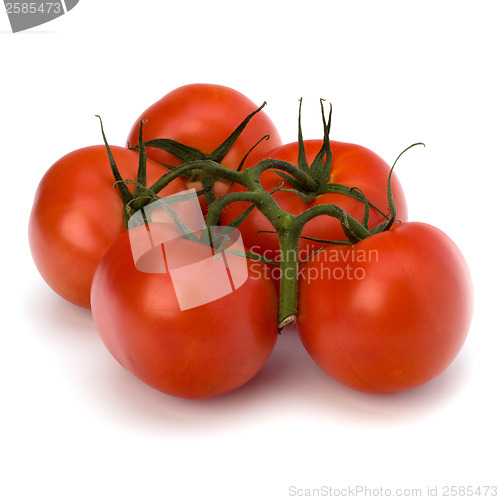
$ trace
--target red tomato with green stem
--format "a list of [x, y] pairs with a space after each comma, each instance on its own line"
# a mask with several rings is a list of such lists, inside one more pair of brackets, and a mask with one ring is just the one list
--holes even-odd
[[331, 246], [319, 252], [301, 268], [299, 288], [298, 327], [301, 339], [308, 353], [325, 372], [341, 383], [359, 391], [371, 393], [393, 393], [417, 387], [431, 380], [443, 372], [457, 356], [467, 336], [472, 316], [473, 299], [471, 278], [464, 257], [451, 239], [440, 230], [427, 224], [412, 222], [394, 224], [391, 229], [368, 237], [351, 246]]
[[[81, 307], [90, 308], [90, 290], [93, 274], [103, 252], [118, 235], [126, 230], [124, 221], [123, 202], [118, 188], [114, 188], [115, 181], [105, 145], [85, 147], [74, 151], [60, 159], [46, 172], [37, 189], [29, 223], [29, 242], [32, 255], [39, 272], [51, 288], [63, 298]], [[112, 146], [111, 150], [123, 179], [136, 179], [140, 154], [127, 148]], [[147, 161], [147, 182], [154, 182], [165, 173], [164, 167], [152, 161]], [[185, 185], [179, 178], [161, 191], [162, 197], [185, 189]], [[132, 192], [136, 188], [129, 186]]]
[[[143, 129], [144, 142], [165, 138], [179, 143], [187, 148], [181, 148], [182, 154], [180, 158], [174, 156], [167, 151], [153, 147], [147, 147], [147, 156], [156, 161], [173, 167], [194, 159], [211, 159], [230, 169], [237, 170], [246, 156], [245, 165], [254, 164], [254, 158], [272, 149], [281, 144], [280, 135], [270, 118], [262, 111], [254, 114], [226, 153], [219, 154], [219, 148], [248, 116], [259, 108], [252, 101], [240, 92], [225, 86], [213, 84], [190, 84], [178, 88], [170, 92], [143, 112], [133, 125], [128, 137], [128, 144], [133, 147], [138, 144], [139, 128], [142, 121], [148, 122]], [[221, 195], [228, 190], [228, 184], [219, 180], [216, 184], [216, 192]], [[261, 141], [264, 136], [267, 140]]]
[[[197, 267], [188, 265], [206, 257], [207, 246], [199, 242], [182, 239], [171, 240], [172, 226], [153, 222], [145, 231], [140, 226], [118, 237], [105, 252], [99, 264], [93, 281], [91, 299], [93, 316], [101, 338], [111, 353], [120, 364], [147, 384], [169, 395], [191, 399], [205, 399], [228, 393], [245, 384], [257, 374], [271, 354], [277, 338], [277, 295], [273, 284], [265, 278], [259, 262], [252, 262], [245, 282], [235, 290], [215, 300], [182, 310], [174, 271], [182, 273], [185, 294], [190, 298], [198, 294], [211, 293], [218, 287], [218, 280], [207, 282], [200, 277]], [[131, 240], [140, 247], [147, 247], [152, 239], [156, 242], [168, 241], [168, 247], [162, 244], [151, 249], [146, 267], [153, 272], [143, 272], [144, 262], [137, 266], [131, 250]], [[242, 261], [241, 265], [247, 266], [246, 257], [233, 257]], [[178, 267], [179, 261], [187, 265]], [[175, 265], [170, 264], [173, 257]]]

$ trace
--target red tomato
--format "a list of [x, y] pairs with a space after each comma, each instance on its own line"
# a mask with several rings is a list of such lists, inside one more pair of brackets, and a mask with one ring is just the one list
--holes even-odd
[[[214, 263], [210, 247], [194, 242], [181, 239], [171, 240], [172, 227], [159, 223], [149, 224], [147, 231], [142, 225], [118, 237], [103, 255], [94, 277], [91, 299], [93, 317], [102, 340], [117, 361], [145, 383], [169, 395], [192, 399], [210, 398], [224, 394], [245, 384], [260, 370], [273, 350], [277, 337], [277, 296], [273, 283], [265, 279], [262, 264], [253, 261], [247, 271], [249, 276], [240, 287], [215, 300], [208, 300], [223, 291], [221, 283], [228, 276], [216, 266], [214, 275], [209, 265]], [[135, 263], [131, 248], [151, 248], [150, 240], [158, 244]], [[234, 265], [247, 266], [246, 258], [234, 256], [230, 268], [232, 279], [237, 280]], [[186, 307], [185, 301], [195, 301]]]
[[[143, 112], [132, 127], [127, 140], [130, 146], [137, 146], [141, 119], [147, 121], [143, 128], [144, 141], [160, 138], [172, 139], [184, 145], [195, 148], [208, 155], [221, 145], [247, 116], [259, 107], [241, 93], [228, 87], [212, 84], [191, 84], [177, 88], [166, 95]], [[248, 152], [267, 134], [271, 138], [261, 142], [248, 156], [244, 166], [251, 164], [256, 155], [265, 153], [281, 144], [280, 136], [274, 124], [264, 112], [260, 111], [253, 117], [232, 147], [220, 163], [225, 167], [235, 170]], [[177, 166], [182, 163], [167, 152], [154, 148], [147, 148], [148, 157], [158, 162], [172, 166]], [[229, 184], [217, 182], [217, 191], [220, 195], [227, 190]]]
[[[83, 148], [70, 153], [59, 160], [46, 172], [37, 190], [29, 222], [29, 243], [35, 263], [41, 275], [53, 290], [67, 300], [79, 306], [89, 308], [91, 280], [100, 257], [106, 248], [125, 228], [123, 214], [123, 205], [118, 189], [112, 187], [115, 182], [104, 145]], [[138, 153], [125, 148], [112, 146], [112, 152], [123, 179], [136, 179], [139, 161]], [[150, 160], [147, 166], [148, 183], [152, 183], [165, 173], [164, 167]], [[164, 196], [185, 189], [184, 182], [177, 180], [160, 193]], [[129, 189], [133, 192], [134, 188], [130, 184]]]
[[416, 387], [429, 381], [444, 371], [458, 354], [466, 338], [472, 315], [472, 284], [466, 263], [458, 248], [443, 232], [427, 224], [412, 222], [396, 224], [388, 231], [367, 238], [352, 246], [332, 246], [320, 252], [304, 265], [300, 278], [298, 328], [303, 344], [316, 363], [327, 373], [341, 383], [360, 391], [371, 393], [392, 393]]
[[[375, 153], [362, 146], [330, 140], [332, 155], [332, 165], [329, 182], [359, 188], [371, 203], [388, 215], [387, 186], [390, 166]], [[296, 194], [288, 191], [276, 191], [273, 197], [281, 207], [293, 215], [297, 215], [314, 206], [324, 204], [337, 204], [361, 222], [364, 212], [364, 203], [344, 194], [328, 193], [317, 196], [313, 201], [307, 203]], [[246, 247], [275, 260], [279, 257], [279, 241], [277, 235], [262, 231], [273, 231], [271, 224], [258, 210], [254, 210], [239, 227]], [[338, 219], [327, 216], [318, 216], [306, 224], [302, 236], [336, 241], [346, 239]], [[272, 158], [298, 164], [298, 142], [280, 146], [266, 154], [265, 158]], [[393, 173], [391, 179], [394, 201], [397, 212], [397, 219], [404, 221], [407, 219], [407, 207], [401, 184]], [[283, 188], [288, 190], [292, 187], [274, 172], [265, 171], [261, 178], [262, 187], [271, 192], [284, 182]], [[250, 204], [242, 202], [233, 202], [222, 212], [222, 221], [226, 225], [244, 211]], [[304, 145], [309, 166], [322, 146], [322, 140], [305, 140]], [[313, 250], [325, 245], [302, 239], [300, 243], [300, 255], [303, 259]], [[369, 223], [370, 229], [386, 219], [371, 207]], [[233, 185], [231, 192], [240, 191], [246, 189], [238, 185]]]

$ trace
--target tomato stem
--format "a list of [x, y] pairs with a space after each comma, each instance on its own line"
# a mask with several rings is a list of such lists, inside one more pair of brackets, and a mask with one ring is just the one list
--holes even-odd
[[[298, 166], [281, 160], [267, 159], [247, 169], [232, 170], [222, 166], [220, 162], [253, 115], [259, 112], [263, 106], [248, 116], [223, 144], [209, 156], [168, 139], [158, 139], [145, 143], [142, 139], [142, 122], [139, 133], [139, 144], [140, 162], [135, 195], [131, 194], [126, 185], [127, 181], [123, 181], [114, 161], [101, 124], [102, 133], [115, 179], [123, 198], [126, 218], [159, 197], [158, 193], [175, 179], [181, 176], [195, 176], [201, 180], [209, 205], [206, 221], [207, 231], [199, 241], [210, 242], [209, 228], [218, 225], [222, 210], [232, 202], [245, 202], [252, 205], [229, 225], [236, 228], [255, 207], [269, 220], [279, 239], [280, 247], [279, 263], [280, 269], [280, 285], [278, 321], [279, 330], [296, 321], [298, 310], [299, 245], [304, 226], [315, 217], [328, 216], [338, 219], [348, 240], [336, 243], [353, 244], [374, 234], [388, 230], [395, 220], [395, 208], [391, 186], [391, 178], [394, 167], [401, 155], [410, 148], [423, 143], [414, 144], [404, 150], [395, 162], [388, 177], [387, 194], [390, 214], [386, 215], [369, 201], [358, 188], [329, 183], [332, 160], [329, 137], [331, 122], [331, 110], [326, 121], [322, 99], [321, 104], [324, 133], [323, 145], [310, 166], [306, 160], [301, 125], [301, 103], [300, 99], [299, 124], [299, 151]], [[341, 193], [364, 203], [364, 216], [361, 223], [340, 207], [332, 204], [322, 204], [311, 207], [298, 215], [294, 215], [282, 209], [274, 199], [273, 194], [262, 187], [260, 178], [267, 169], [278, 174], [295, 189], [308, 198], [327, 193]], [[169, 152], [181, 160], [188, 160], [178, 167], [173, 167], [149, 188], [144, 186], [146, 162], [145, 147], [154, 146]], [[215, 198], [213, 188], [215, 178], [242, 185], [247, 190], [231, 192], [219, 198]], [[371, 230], [368, 229], [369, 209], [377, 210], [386, 220]], [[246, 256], [274, 264], [278, 262], [247, 252]]]
[[[370, 235], [369, 231], [360, 223], [337, 205], [319, 205], [311, 208], [297, 216], [291, 214], [281, 208], [274, 199], [272, 194], [262, 188], [259, 179], [264, 170], [279, 165], [275, 162], [269, 161], [243, 171], [241, 177], [241, 183], [247, 187], [247, 191], [229, 193], [217, 199], [210, 205], [206, 220], [207, 228], [216, 225], [224, 208], [234, 202], [248, 202], [253, 204], [270, 222], [278, 235], [280, 244], [280, 281], [278, 327], [280, 329], [296, 320], [298, 308], [299, 249], [299, 243], [303, 227], [312, 219], [320, 215], [327, 215], [339, 219], [344, 227], [346, 236], [352, 244]], [[284, 162], [281, 166], [293, 174], [297, 174], [296, 167]]]
[[279, 301], [278, 326], [279, 331], [296, 320], [298, 311], [298, 305], [299, 253], [299, 243], [302, 227], [296, 223], [297, 219], [293, 216], [289, 218], [284, 219], [284, 224], [278, 230], [280, 246], [280, 268]]

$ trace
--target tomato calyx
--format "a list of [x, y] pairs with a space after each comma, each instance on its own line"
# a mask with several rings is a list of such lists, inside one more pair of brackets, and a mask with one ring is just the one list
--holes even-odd
[[327, 120], [324, 107], [325, 99], [320, 99], [322, 121], [323, 127], [323, 139], [321, 147], [310, 164], [308, 164], [301, 122], [302, 97], [299, 101], [298, 126], [298, 153], [297, 168], [313, 181], [305, 183], [279, 170], [270, 170], [282, 178], [291, 188], [280, 187], [276, 190], [292, 192], [302, 200], [305, 204], [309, 205], [318, 197], [325, 194], [341, 194], [355, 199], [364, 203], [368, 214], [370, 208], [382, 215], [385, 219], [389, 219], [384, 212], [367, 199], [358, 188], [331, 182], [333, 171], [333, 157], [330, 137], [332, 117], [332, 105], [329, 106], [329, 112]]
[[[338, 217], [344, 233], [348, 241], [335, 241], [326, 239], [308, 238], [314, 241], [326, 244], [354, 244], [373, 235], [389, 230], [396, 221], [397, 214], [392, 191], [391, 180], [393, 172], [398, 161], [402, 155], [410, 149], [421, 144], [425, 148], [425, 144], [421, 142], [417, 142], [407, 147], [398, 155], [389, 172], [387, 184], [387, 199], [389, 212], [388, 215], [383, 212], [370, 203], [363, 193], [358, 188], [351, 188], [343, 187], [351, 191], [354, 190], [358, 193], [359, 199], [363, 201], [365, 206], [363, 219], [360, 225], [355, 223], [352, 225], [352, 218], [347, 217], [343, 214]], [[383, 215], [385, 220], [369, 230], [369, 220], [370, 208], [373, 208]]]
[[[158, 192], [166, 186], [160, 187], [156, 191], [147, 186], [147, 157], [145, 143], [143, 140], [143, 125], [147, 122], [141, 121], [139, 130], [138, 145], [138, 164], [136, 180], [130, 179], [123, 179], [114, 158], [105, 134], [102, 120], [100, 116], [96, 115], [100, 122], [101, 130], [102, 135], [111, 169], [115, 180], [114, 187], [118, 187], [123, 204], [123, 213], [125, 225], [127, 228], [131, 216], [138, 210], [151, 203], [160, 199]], [[209, 183], [196, 193], [198, 197], [206, 194], [213, 189], [213, 183]], [[133, 194], [128, 187], [129, 184], [135, 186], [135, 190]]]
[[[320, 194], [322, 194], [322, 189], [327, 185], [331, 174], [332, 162], [332, 153], [330, 145], [330, 134], [332, 114], [332, 107], [330, 104], [328, 119], [326, 120], [324, 105], [324, 99], [320, 100], [324, 134], [321, 148], [309, 165], [305, 152], [305, 145], [301, 123], [302, 97], [299, 101], [298, 124], [298, 153], [297, 168], [313, 180], [313, 183], [308, 182], [304, 183], [284, 172], [277, 170], [270, 170], [278, 175], [291, 186], [291, 189], [282, 188], [278, 190], [294, 192], [298, 196], [306, 203], [310, 203]], [[333, 189], [337, 186], [333, 186], [329, 189]]]
[[[154, 148], [170, 154], [180, 161], [182, 165], [189, 164], [198, 161], [211, 161], [229, 170], [231, 169], [222, 166], [221, 163], [247, 126], [251, 119], [265, 107], [268, 103], [264, 102], [261, 106], [247, 115], [244, 119], [221, 144], [210, 153], [205, 153], [198, 149], [181, 143], [170, 138], [157, 138], [146, 141], [133, 147], [128, 144], [129, 149], [136, 150], [140, 150], [144, 148]], [[220, 178], [211, 175], [203, 169], [187, 169], [183, 176], [187, 178], [190, 182], [200, 182], [202, 187], [198, 195], [204, 195], [208, 205], [215, 200], [215, 181]], [[242, 171], [245, 162], [252, 151], [263, 141], [269, 140], [270, 136], [266, 134], [257, 141], [244, 155], [235, 171]], [[179, 168], [160, 162], [159, 163], [171, 171]]]
[[323, 129], [324, 133], [322, 146], [309, 167], [305, 152], [305, 148], [301, 123], [301, 111], [303, 98], [300, 99], [298, 124], [299, 128], [298, 137], [299, 150], [298, 157], [298, 167], [311, 175], [311, 176], [317, 183], [319, 187], [325, 185], [328, 181], [330, 177], [332, 165], [332, 153], [330, 145], [330, 135], [332, 115], [332, 106], [330, 103], [328, 119], [326, 120], [324, 106], [324, 99], [320, 100]]
[[[146, 186], [146, 180], [147, 160], [142, 133], [143, 122], [141, 122], [139, 132], [139, 159], [138, 163], [137, 176], [135, 181], [131, 179], [123, 179], [114, 158], [105, 134], [102, 118], [98, 115], [96, 115], [100, 122], [101, 131], [111, 169], [115, 180], [114, 187], [118, 187], [123, 204], [123, 213], [125, 225], [127, 228], [130, 217], [133, 215], [132, 203], [138, 199], [148, 199], [148, 203], [159, 198], [156, 194], [151, 192]], [[136, 188], [134, 194], [128, 189], [128, 184], [133, 184]]]
[[[265, 101], [261, 106], [249, 114], [215, 150], [207, 154], [193, 147], [185, 145], [179, 142], [169, 138], [156, 138], [144, 142], [145, 148], [155, 148], [168, 153], [173, 156], [183, 164], [203, 160], [213, 161], [220, 164], [246, 127], [252, 118], [264, 108], [267, 104]], [[199, 176], [204, 177], [204, 172], [195, 172], [191, 174], [191, 180], [199, 180]], [[241, 170], [250, 150], [241, 161], [240, 165], [238, 166], [237, 170]], [[265, 134], [260, 140], [252, 149], [263, 140], [267, 140], [269, 136]], [[140, 150], [140, 144], [134, 147], [128, 146], [132, 150]], [[171, 171], [175, 167], [160, 163]]]
[[[103, 121], [100, 115], [94, 115], [99, 119], [100, 123], [101, 131], [105, 145], [107, 154], [110, 164], [112, 172], [116, 182], [114, 185], [118, 187], [123, 202], [125, 207], [133, 198], [133, 196], [123, 179], [120, 173], [115, 160], [113, 156], [104, 131]], [[139, 173], [137, 176], [137, 184], [139, 181]]]

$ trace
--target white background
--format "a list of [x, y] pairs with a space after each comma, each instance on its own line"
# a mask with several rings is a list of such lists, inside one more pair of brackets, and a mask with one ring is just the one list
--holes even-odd
[[[347, 487], [420, 488], [424, 497], [428, 487], [499, 485], [497, 383], [499, 379], [497, 203], [499, 120], [496, 1], [423, 1], [226, 1], [82, 0], [71, 12], [55, 21], [23, 33], [12, 34], [3, 7], [0, 16], [0, 128], [3, 222], [1, 251], [2, 281], [0, 353], [1, 385], [0, 497], [7, 500], [66, 499], [287, 499], [295, 488]], [[366, 145], [391, 163], [406, 146], [422, 140], [427, 145], [407, 152], [396, 168], [407, 195], [411, 220], [422, 220], [440, 227], [458, 243], [470, 264], [475, 286], [475, 314], [468, 341], [456, 360], [444, 374], [420, 389], [392, 396], [369, 396], [346, 389], [324, 375], [307, 356], [293, 331], [284, 333], [264, 370], [244, 388], [219, 399], [197, 402], [174, 399], [149, 388], [118, 366], [101, 344], [89, 312], [65, 303], [43, 283], [31, 259], [27, 239], [27, 223], [34, 192], [43, 173], [60, 157], [74, 149], [102, 142], [95, 113], [102, 114], [110, 142], [123, 146], [131, 124], [144, 109], [176, 86], [197, 82], [220, 83], [240, 90], [256, 103], [269, 102], [266, 109], [287, 143], [296, 139], [298, 97], [304, 97], [304, 137], [321, 137], [319, 97], [333, 103], [333, 138]]]

